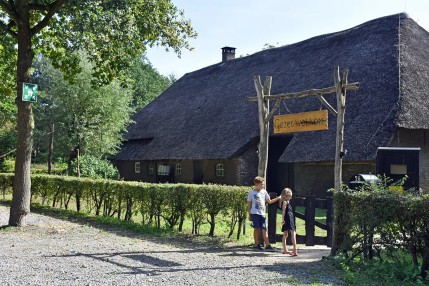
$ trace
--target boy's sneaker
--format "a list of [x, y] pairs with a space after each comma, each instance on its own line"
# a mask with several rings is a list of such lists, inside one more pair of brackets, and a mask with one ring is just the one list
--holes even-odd
[[257, 245], [256, 245], [253, 247], [257, 250], [263, 250], [262, 246], [259, 244]]
[[267, 245], [265, 248], [266, 251], [274, 252], [275, 251], [275, 247], [274, 249], [271, 245]]

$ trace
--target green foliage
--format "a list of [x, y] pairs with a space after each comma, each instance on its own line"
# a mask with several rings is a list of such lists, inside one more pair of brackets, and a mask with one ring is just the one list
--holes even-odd
[[72, 84], [65, 80], [60, 71], [56, 70], [46, 59], [42, 58], [35, 64], [36, 69], [34, 75], [36, 82], [40, 85], [41, 93], [41, 99], [36, 105], [35, 113], [36, 127], [34, 143], [36, 150], [43, 150], [46, 155], [51, 124], [55, 124], [54, 149], [56, 157], [68, 158], [76, 148], [80, 149], [81, 154], [100, 156], [107, 154], [114, 154], [118, 149], [122, 139], [122, 135], [130, 121], [130, 115], [133, 110], [130, 106], [132, 95], [130, 90], [123, 88], [118, 81], [113, 81], [108, 85], [98, 88], [94, 88], [91, 83], [91, 73], [93, 66], [86, 59], [85, 54], [79, 54], [81, 66], [81, 73], [76, 76], [78, 83]]
[[[91, 82], [93, 86], [102, 86], [124, 76], [124, 71], [134, 59], [143, 54], [147, 46], [159, 45], [172, 48], [179, 55], [182, 48], [192, 49], [186, 39], [196, 36], [188, 20], [184, 18], [184, 13], [176, 8], [170, 0], [146, 1], [142, 0], [128, 1], [80, 0], [64, 0], [50, 1], [44, 0], [6, 1], [2, 0], [0, 6], [0, 64], [0, 78], [6, 78], [7, 83], [16, 83], [16, 90], [19, 96], [22, 81], [31, 81], [31, 66], [35, 55], [43, 55], [51, 60], [54, 66], [62, 71], [71, 82], [75, 82], [79, 88], [79, 82], [74, 75], [80, 75], [81, 68], [78, 51], [85, 51], [90, 62], [94, 64], [91, 73]], [[17, 101], [21, 107], [18, 112], [19, 118], [17, 129], [20, 133], [16, 151], [21, 155], [16, 162], [17, 167], [23, 170], [16, 184], [11, 213], [22, 213], [29, 205], [30, 184], [23, 182], [30, 182], [29, 172], [31, 143], [33, 138], [33, 117], [30, 103]], [[107, 134], [91, 129], [92, 124], [112, 127], [117, 117], [105, 122], [97, 115], [106, 114], [115, 107], [116, 101], [112, 98], [101, 103], [99, 109], [88, 109], [89, 113], [96, 111], [94, 118], [75, 116], [71, 118], [75, 137], [63, 143], [79, 144], [89, 151], [89, 147], [83, 143], [94, 142], [94, 150], [104, 153], [113, 152], [119, 144], [116, 140], [120, 135], [114, 132]], [[10, 220], [10, 224], [21, 225], [24, 216], [13, 215]], [[75, 93], [71, 90], [66, 90], [61, 94], [65, 100]], [[106, 151], [96, 146], [109, 141]], [[89, 132], [83, 136], [78, 127], [85, 127]], [[120, 86], [120, 80], [112, 86], [116, 93]], [[110, 89], [100, 89], [100, 93], [109, 93]], [[7, 85], [0, 92], [11, 90]], [[75, 110], [66, 110], [64, 116], [69, 114]], [[91, 100], [90, 93], [86, 99]]]
[[16, 145], [16, 123], [15, 125], [16, 117], [16, 113], [17, 109], [14, 103], [14, 98], [11, 96], [7, 96], [0, 91], [0, 160], [8, 153], [14, 150]]
[[[117, 179], [119, 174], [117, 169], [110, 161], [93, 156], [89, 155], [84, 155], [79, 157], [79, 162], [80, 176], [83, 177], [97, 179]], [[77, 170], [78, 164], [77, 159], [72, 161], [72, 171], [70, 175], [77, 176]]]
[[342, 254], [333, 259], [333, 264], [338, 268], [344, 271], [344, 279], [347, 285], [382, 285], [403, 286], [428, 285], [429, 283], [425, 282], [420, 275], [419, 268], [413, 265], [411, 257], [408, 253], [401, 251], [396, 251], [387, 255], [383, 255], [382, 259], [365, 260], [361, 257], [351, 260]]
[[159, 74], [145, 57], [142, 57], [135, 61], [128, 71], [128, 76], [132, 82], [133, 96], [132, 105], [135, 110], [139, 110], [149, 103], [171, 85], [172, 81], [168, 78]]
[[[161, 228], [161, 218], [169, 230], [176, 228], [181, 231], [185, 219], [190, 217], [194, 223], [201, 224], [204, 219], [208, 219], [210, 224], [209, 236], [213, 236], [218, 216], [222, 211], [227, 219], [233, 219], [227, 214], [233, 214], [243, 222], [247, 214], [246, 207], [246, 200], [249, 189], [245, 187], [217, 185], [171, 184], [159, 184], [70, 177], [37, 174], [32, 176], [32, 201], [53, 206], [68, 209], [71, 202], [76, 202], [76, 210], [86, 213], [94, 213], [99, 216], [115, 217], [124, 221], [132, 221], [133, 214], [142, 213], [142, 224], [155, 226]], [[0, 174], [0, 189], [6, 193], [11, 191], [14, 174]], [[241, 230], [240, 226], [236, 238]], [[231, 228], [232, 233], [235, 228]]]
[[425, 277], [429, 261], [429, 195], [420, 195], [412, 191], [399, 192], [385, 187], [388, 185], [368, 185], [358, 190], [345, 189], [338, 192], [334, 191], [334, 209], [336, 224], [335, 234], [340, 245], [340, 252], [344, 253], [346, 258], [351, 261], [361, 259], [375, 263], [373, 259], [383, 261], [383, 255], [391, 255], [400, 251], [407, 252], [412, 259], [411, 265], [419, 266], [419, 257], [422, 258], [420, 272], [421, 277]]
[[[7, 99], [9, 101], [14, 100], [16, 81], [16, 49], [14, 46], [14, 42], [13, 38], [9, 35], [1, 33], [3, 34], [0, 38], [0, 73], [2, 81], [0, 85], [0, 108], [3, 113], [3, 107], [1, 107]], [[0, 118], [2, 114], [0, 111]], [[2, 117], [0, 121], [4, 120]], [[2, 16], [1, 12], [0, 16]]]
[[[66, 175], [68, 167], [67, 164], [57, 162], [59, 163], [55, 163], [52, 167], [51, 172], [52, 175]], [[47, 164], [32, 164], [31, 167], [31, 173], [34, 174], [48, 174], [48, 168]]]
[[[84, 155], [79, 157], [79, 162], [80, 176], [85, 178], [100, 179], [117, 179], [119, 174], [117, 168], [109, 161], [105, 159], [101, 159], [97, 157], [89, 155]], [[77, 159], [72, 161], [72, 175], [77, 177], [77, 163], [78, 165]]]
[[[95, 66], [93, 71], [94, 81], [97, 85], [105, 84], [114, 79], [122, 76], [122, 71], [135, 59], [145, 52], [147, 46], [162, 46], [168, 49], [170, 48], [180, 56], [181, 48], [192, 49], [186, 38], [196, 38], [196, 33], [192, 28], [189, 20], [184, 18], [184, 12], [175, 7], [170, 0], [144, 1], [136, 1], [70, 0], [58, 5], [46, 5], [53, 1], [29, 1], [31, 18], [28, 20], [31, 27], [38, 27], [32, 30], [33, 35], [32, 48], [36, 54], [42, 54], [52, 60], [55, 67], [63, 71], [69, 79], [80, 72], [79, 59], [74, 52], [78, 50], [86, 50]], [[16, 83], [15, 72], [9, 72], [15, 70], [17, 50], [15, 46], [17, 39], [16, 34], [20, 32], [17, 28], [15, 13], [20, 14], [22, 8], [13, 2], [0, 6], [0, 28], [5, 36], [0, 37], [0, 75], [12, 86]], [[42, 22], [48, 11], [49, 16]]]
[[14, 166], [15, 162], [14, 160], [6, 159], [0, 162], [0, 172], [9, 173], [13, 173], [14, 171]]

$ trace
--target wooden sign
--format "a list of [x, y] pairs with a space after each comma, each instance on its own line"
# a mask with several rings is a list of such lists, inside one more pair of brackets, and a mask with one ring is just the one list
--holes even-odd
[[285, 133], [300, 132], [322, 130], [328, 130], [328, 110], [321, 110], [319, 111], [309, 112], [293, 114], [283, 115], [274, 116], [274, 134]]

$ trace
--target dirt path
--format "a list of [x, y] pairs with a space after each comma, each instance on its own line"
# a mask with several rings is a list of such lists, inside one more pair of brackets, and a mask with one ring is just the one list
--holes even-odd
[[[106, 230], [32, 213], [27, 218], [28, 226], [21, 228], [4, 228], [0, 230], [0, 285], [213, 285], [310, 285], [315, 282], [321, 285], [342, 285], [333, 276], [334, 269], [328, 269], [326, 264], [320, 260], [329, 254], [329, 247], [300, 247], [298, 257], [285, 256], [279, 252], [256, 251], [245, 247], [230, 247], [222, 248], [208, 245], [192, 244], [172, 239], [164, 239], [118, 230]], [[8, 224], [9, 208], [0, 205], [0, 226]]]

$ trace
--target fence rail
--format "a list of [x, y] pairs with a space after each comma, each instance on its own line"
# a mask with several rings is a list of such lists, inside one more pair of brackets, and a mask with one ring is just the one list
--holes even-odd
[[[333, 202], [332, 197], [327, 197], [326, 199], [316, 198], [316, 196], [308, 195], [304, 197], [295, 197], [291, 202], [295, 218], [299, 218], [305, 221], [305, 227], [306, 235], [296, 235], [297, 243], [308, 245], [306, 246], [323, 245], [332, 246], [333, 213]], [[281, 242], [283, 234], [277, 234], [277, 212], [279, 208], [278, 204], [270, 204], [268, 211], [268, 235], [270, 243]], [[326, 209], [326, 223], [322, 223], [316, 220], [316, 208], [321, 209]], [[323, 237], [315, 235], [315, 226], [327, 231], [327, 236]], [[305, 213], [296, 212], [296, 207], [299, 206], [305, 207]], [[274, 198], [278, 195], [275, 193], [270, 193], [270, 197]], [[288, 243], [291, 243], [289, 235], [288, 239]]]

